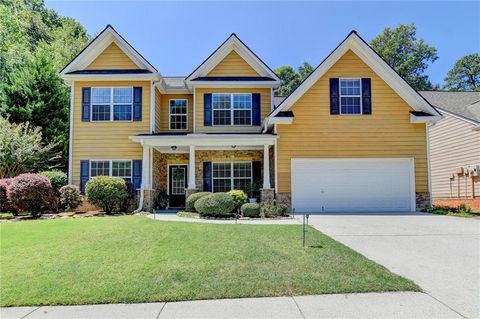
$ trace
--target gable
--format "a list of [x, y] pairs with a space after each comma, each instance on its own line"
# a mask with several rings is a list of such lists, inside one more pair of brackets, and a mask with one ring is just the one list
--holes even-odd
[[210, 77], [215, 76], [260, 76], [260, 74], [251, 67], [236, 51], [233, 50], [206, 75]]
[[85, 68], [90, 70], [97, 69], [139, 69], [139, 67], [121, 50], [115, 42], [112, 42], [94, 61]]

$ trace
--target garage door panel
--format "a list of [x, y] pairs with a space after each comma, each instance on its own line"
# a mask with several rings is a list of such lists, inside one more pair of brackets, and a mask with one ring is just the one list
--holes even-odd
[[407, 159], [292, 159], [292, 205], [299, 212], [323, 212], [372, 211], [411, 211], [411, 160]]

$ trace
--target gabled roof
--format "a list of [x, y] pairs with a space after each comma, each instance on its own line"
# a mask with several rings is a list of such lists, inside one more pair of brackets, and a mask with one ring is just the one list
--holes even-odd
[[137, 65], [140, 69], [145, 70], [151, 73], [158, 73], [158, 71], [115, 30], [111, 25], [107, 25], [85, 48], [62, 69], [60, 73], [63, 76], [69, 74], [76, 74], [72, 72], [83, 70], [92, 62], [113, 42], [131, 59], [133, 63]]
[[420, 91], [419, 93], [428, 100], [431, 104], [440, 109], [457, 115], [465, 119], [476, 122], [477, 124], [480, 123], [480, 92], [460, 92], [438, 91]]
[[268, 117], [274, 117], [280, 112], [287, 111], [312, 86], [350, 49], [396, 92], [407, 103], [416, 111], [428, 113], [437, 116], [441, 114], [431, 105], [416, 91], [384, 60], [353, 30], [315, 69], [284, 101], [280, 103], [276, 109]]
[[232, 33], [220, 46], [187, 77], [186, 80], [190, 81], [200, 77], [204, 77], [233, 50], [239, 55], [262, 77], [268, 77], [280, 83], [280, 80], [273, 70], [268, 67], [254, 52], [239, 39], [235, 33]]

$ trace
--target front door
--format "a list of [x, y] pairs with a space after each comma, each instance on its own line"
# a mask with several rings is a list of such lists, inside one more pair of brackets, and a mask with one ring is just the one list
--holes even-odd
[[178, 208], [185, 207], [185, 191], [187, 180], [187, 165], [169, 165], [169, 208]]

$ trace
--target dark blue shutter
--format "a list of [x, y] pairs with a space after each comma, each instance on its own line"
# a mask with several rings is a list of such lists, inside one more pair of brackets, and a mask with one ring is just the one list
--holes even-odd
[[142, 119], [142, 87], [134, 87], [133, 90], [133, 121], [141, 121]]
[[90, 168], [89, 164], [89, 160], [81, 160], [80, 163], [80, 190], [83, 195], [85, 192], [85, 188], [87, 181], [88, 183], [90, 173], [89, 172], [89, 168]]
[[369, 78], [362, 78], [362, 114], [372, 114], [371, 97], [371, 79]]
[[255, 183], [259, 182], [263, 182], [263, 179], [261, 171], [262, 171], [262, 162], [258, 161], [253, 161], [252, 164], [252, 174], [253, 182]]
[[133, 188], [134, 191], [141, 188], [142, 178], [142, 160], [133, 160], [132, 180]]
[[261, 123], [261, 103], [260, 94], [258, 93], [253, 93], [252, 96], [252, 125], [260, 125]]
[[330, 78], [330, 114], [334, 115], [339, 114], [340, 114], [339, 87], [339, 79], [337, 78]]
[[211, 192], [212, 190], [212, 163], [210, 162], [203, 162], [203, 191], [206, 192]]
[[90, 121], [90, 115], [91, 95], [91, 88], [89, 87], [85, 87], [83, 88], [82, 89], [82, 117], [81, 115], [82, 121]]
[[204, 126], [212, 126], [212, 94], [210, 93], [205, 93], [204, 96]]

